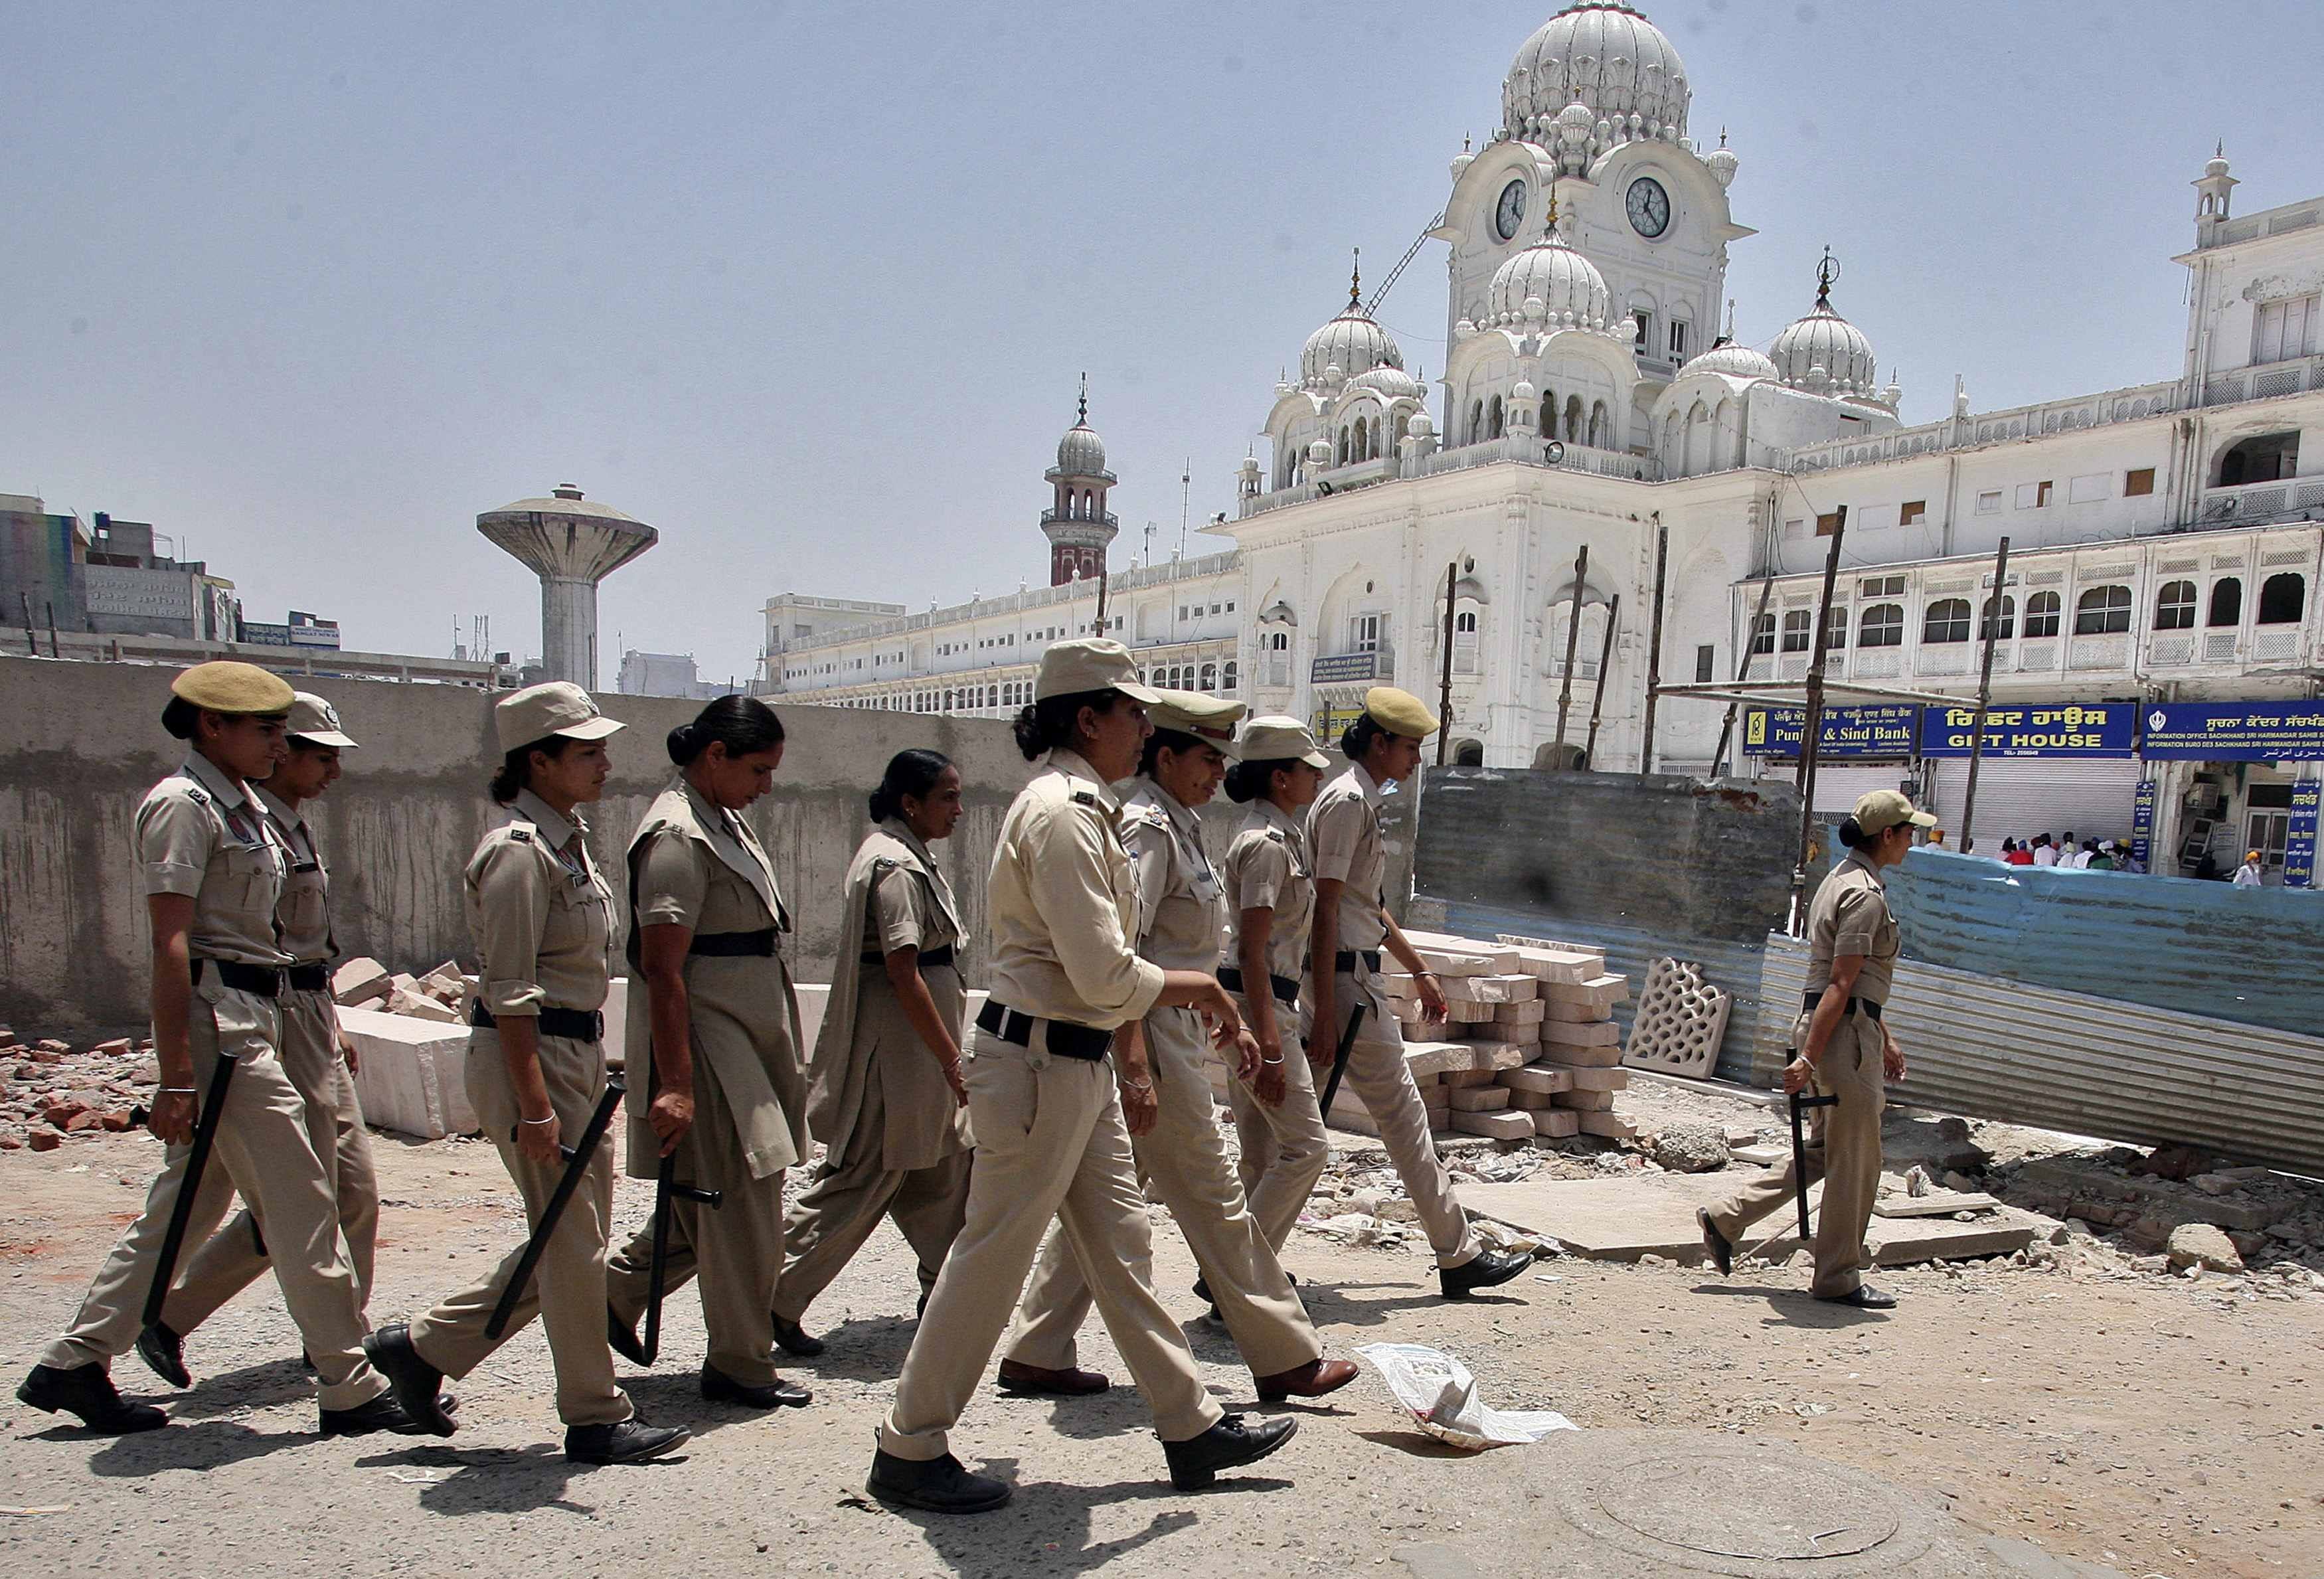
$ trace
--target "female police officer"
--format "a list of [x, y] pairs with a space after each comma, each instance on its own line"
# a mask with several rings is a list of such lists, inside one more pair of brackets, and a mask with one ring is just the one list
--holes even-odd
[[[791, 920], [764, 849], [740, 814], [768, 791], [783, 753], [784, 730], [773, 710], [759, 700], [733, 694], [712, 701], [694, 721], [670, 731], [666, 748], [681, 772], [649, 809], [629, 848], [631, 968], [645, 987], [630, 997], [628, 1047], [651, 1052], [651, 1101], [632, 1094], [628, 1158], [632, 1176], [652, 1177], [668, 1157], [676, 1180], [724, 1195], [717, 1209], [673, 1196], [667, 1279], [675, 1287], [699, 1270], [708, 1354], [699, 1374], [703, 1398], [757, 1408], [807, 1405], [810, 1393], [775, 1373], [771, 1307], [783, 1261], [782, 1189], [786, 1170], [807, 1152], [806, 1088], [798, 1055], [799, 1013], [780, 946]], [[652, 1227], [637, 1234], [608, 1266], [612, 1341], [635, 1362], [646, 1362], [632, 1332], [650, 1298]]]
[[[470, 1101], [523, 1198], [529, 1223], [535, 1226], [567, 1168], [559, 1143], [579, 1139], [607, 1083], [600, 1009], [609, 991], [612, 893], [586, 851], [578, 806], [599, 799], [610, 769], [604, 741], [623, 725], [601, 716], [589, 694], [570, 682], [549, 682], [515, 692], [496, 704], [493, 724], [503, 755], [490, 792], [505, 812], [468, 861], [464, 878], [468, 920], [482, 971], [466, 1073]], [[615, 1380], [607, 1341], [605, 1260], [613, 1179], [610, 1149], [600, 1143], [545, 1242], [531, 1287], [521, 1290], [500, 1337], [486, 1327], [524, 1252], [513, 1250], [491, 1274], [411, 1322], [381, 1328], [364, 1345], [409, 1414], [438, 1436], [452, 1436], [455, 1424], [435, 1401], [443, 1375], [465, 1376], [537, 1314], [550, 1344], [568, 1460], [592, 1464], [628, 1463], [667, 1453], [687, 1439], [686, 1430], [644, 1426]]]
[[[284, 967], [291, 962], [276, 939], [277, 910], [290, 863], [251, 788], [284, 759], [292, 689], [278, 677], [244, 662], [201, 663], [177, 677], [162, 725], [189, 746], [184, 765], [149, 791], [135, 817], [136, 845], [152, 921], [153, 1031], [161, 1081], [149, 1125], [170, 1149], [142, 1213], [107, 1257], [69, 1331], [51, 1344], [17, 1392], [21, 1401], [45, 1411], [69, 1410], [93, 1429], [117, 1435], [166, 1425], [160, 1408], [122, 1399], [107, 1375], [110, 1359], [131, 1347], [191, 1152], [198, 1103], [221, 1096], [211, 1161], [265, 1223], [278, 1281], [320, 1382], [321, 1428], [325, 1436], [413, 1428], [364, 1356], [361, 1289], [345, 1251], [330, 1175], [310, 1136], [306, 1101], [279, 1057]], [[223, 1214], [223, 1191], [206, 1224]]]
[[[1880, 1169], [1884, 1080], [1904, 1077], [1904, 1057], [1885, 1025], [1884, 1013], [1899, 948], [1899, 930], [1886, 902], [1883, 870], [1902, 863], [1912, 847], [1913, 829], [1935, 823], [1896, 790], [1878, 790], [1865, 795], [1839, 829], [1840, 841], [1851, 852], [1821, 883], [1809, 912], [1810, 988], [1794, 1030], [1794, 1060], [1784, 1070], [1783, 1085], [1789, 1094], [1810, 1090], [1838, 1102], [1810, 1109], [1814, 1138], [1807, 1144], [1806, 1171], [1825, 1180], [1815, 1235], [1812, 1292], [1817, 1298], [1868, 1309], [1892, 1308], [1895, 1297], [1862, 1281], [1864, 1239], [1877, 1192]], [[1789, 1161], [1698, 1214], [1707, 1251], [1722, 1275], [1729, 1270], [1734, 1247], [1749, 1225], [1793, 1199], [1798, 1183]]]
[[1042, 656], [1033, 702], [1016, 720], [1019, 747], [1038, 768], [1002, 822], [990, 878], [991, 996], [981, 1015], [966, 1079], [977, 1145], [965, 1224], [936, 1283], [881, 1429], [867, 1490], [884, 1501], [952, 1514], [984, 1511], [1009, 1500], [1007, 1482], [968, 1473], [947, 1450], [946, 1436], [975, 1389], [1051, 1221], [1060, 1218], [1091, 1280], [1098, 1307], [1155, 1416], [1175, 1486], [1191, 1490], [1279, 1447], [1296, 1427], [1289, 1417], [1247, 1426], [1208, 1398], [1182, 1332], [1156, 1298], [1150, 1281], [1150, 1231], [1132, 1161], [1124, 1108], [1140, 1129], [1152, 1123], [1156, 1102], [1142, 1053], [1122, 1048], [1117, 1068], [1108, 1055], [1116, 1028], [1159, 1005], [1193, 1004], [1213, 1020], [1214, 1039], [1231, 1047], [1241, 1038], [1240, 1018], [1213, 974], [1166, 970], [1138, 956], [1129, 940], [1138, 905], [1131, 868], [1117, 831], [1118, 805], [1108, 785], [1135, 771], [1155, 693], [1138, 683], [1128, 650], [1110, 640], [1077, 639], [1054, 642]]

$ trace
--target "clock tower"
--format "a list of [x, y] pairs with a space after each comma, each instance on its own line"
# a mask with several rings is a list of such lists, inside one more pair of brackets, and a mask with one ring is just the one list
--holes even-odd
[[1106, 452], [1102, 439], [1087, 423], [1087, 380], [1084, 374], [1076, 422], [1058, 442], [1056, 464], [1044, 475], [1053, 486], [1053, 504], [1042, 512], [1041, 527], [1051, 545], [1051, 586], [1103, 576], [1107, 548], [1118, 532], [1118, 519], [1107, 508], [1110, 488], [1118, 480], [1106, 467]]

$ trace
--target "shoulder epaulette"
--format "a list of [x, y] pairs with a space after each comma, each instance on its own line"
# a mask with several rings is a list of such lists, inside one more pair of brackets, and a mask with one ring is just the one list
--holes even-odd
[[1273, 827], [1268, 827], [1264, 830], [1265, 836], [1279, 844], [1287, 844], [1287, 836], [1283, 829]]
[[209, 798], [200, 786], [189, 784], [186, 791], [187, 797], [196, 804], [206, 806], [209, 805]]
[[1070, 797], [1073, 802], [1082, 805], [1094, 807], [1101, 803], [1093, 792], [1084, 790], [1076, 790], [1072, 792]]
[[524, 826], [511, 824], [507, 830], [510, 837], [513, 842], [532, 843], [532, 835], [530, 829]]

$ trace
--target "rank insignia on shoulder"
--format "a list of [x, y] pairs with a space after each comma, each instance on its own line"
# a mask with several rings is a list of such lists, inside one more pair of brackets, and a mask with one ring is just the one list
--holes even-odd
[[1093, 792], [1084, 790], [1076, 790], [1071, 793], [1071, 799], [1076, 804], [1095, 807], [1100, 804], [1098, 799]]
[[210, 804], [209, 798], [204, 790], [198, 786], [189, 786], [186, 791], [187, 798], [197, 805], [207, 806]]
[[511, 839], [515, 842], [532, 843], [532, 836], [529, 829], [521, 826], [512, 826], [508, 829]]

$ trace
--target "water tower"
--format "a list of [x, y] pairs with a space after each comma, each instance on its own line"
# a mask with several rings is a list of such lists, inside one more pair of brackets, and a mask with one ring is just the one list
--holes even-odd
[[594, 690], [597, 684], [597, 586], [604, 578], [655, 545], [657, 530], [606, 505], [586, 501], [580, 489], [564, 483], [549, 497], [525, 499], [478, 515], [479, 533], [532, 569], [541, 581], [543, 678], [575, 682]]

